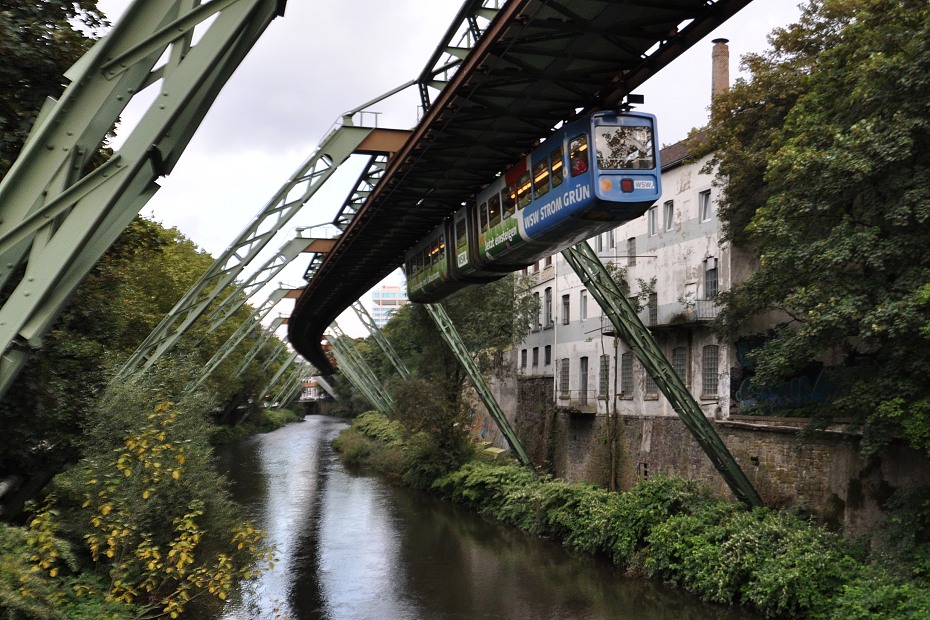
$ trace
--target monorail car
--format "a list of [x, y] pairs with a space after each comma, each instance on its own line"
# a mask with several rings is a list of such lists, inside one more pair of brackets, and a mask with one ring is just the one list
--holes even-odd
[[661, 170], [654, 115], [640, 112], [598, 111], [565, 124], [525, 157], [479, 192], [474, 203], [463, 207], [407, 253], [405, 267], [409, 300], [420, 303], [436, 302], [469, 285], [493, 281], [585, 239], [643, 215], [661, 197]]

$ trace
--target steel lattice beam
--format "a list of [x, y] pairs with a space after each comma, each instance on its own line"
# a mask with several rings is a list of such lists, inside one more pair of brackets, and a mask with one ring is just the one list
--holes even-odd
[[465, 370], [472, 382], [479, 396], [520, 462], [524, 465], [535, 471], [532, 461], [526, 452], [500, 406], [491, 392], [480, 371], [471, 356], [450, 318], [441, 304], [423, 304], [439, 329], [441, 335]]
[[[277, 289], [269, 297], [264, 304], [257, 309], [250, 317], [246, 319], [232, 335], [219, 347], [211, 358], [205, 365], [199, 376], [188, 384], [185, 389], [185, 393], [189, 393], [197, 389], [244, 339], [261, 327], [261, 322], [270, 312], [278, 302], [286, 296], [288, 289]], [[259, 338], [259, 343], [264, 343], [268, 338]], [[269, 337], [274, 330], [270, 330]]]
[[761, 499], [698, 404], [662, 352], [652, 334], [639, 318], [630, 303], [587, 242], [583, 242], [565, 250], [561, 253], [609, 318], [619, 334], [643, 365], [701, 447], [739, 500], [751, 506], [762, 506]]
[[281, 188], [226, 251], [220, 256], [200, 279], [183, 297], [123, 365], [117, 374], [117, 379], [124, 379], [138, 372], [144, 372], [175, 344], [186, 331], [207, 309], [210, 304], [231, 285], [244, 268], [306, 203], [335, 171], [363, 142], [374, 129], [354, 126], [351, 116], [344, 116], [341, 124], [328, 134], [313, 153]]
[[375, 374], [347, 336], [342, 332], [337, 323], [333, 322], [331, 329], [335, 337], [332, 342], [334, 349], [342, 357], [340, 364], [347, 363], [349, 368], [365, 388], [365, 397], [383, 413], [389, 413], [393, 408], [393, 398], [386, 392]]
[[[284, 3], [274, 0], [215, 0], [201, 4], [177, 0], [173, 2], [134, 2], [120, 21], [65, 76], [72, 82], [57, 103], [40, 117], [20, 155], [0, 185], [0, 286], [25, 262], [25, 275], [0, 309], [0, 397], [4, 394], [26, 361], [29, 350], [41, 347], [42, 339], [80, 281], [157, 190], [156, 178], [169, 174], [223, 85], [274, 17], [282, 13]], [[88, 172], [87, 164], [130, 101], [151, 87], [159, 94], [110, 161]], [[196, 43], [193, 38], [195, 27], [199, 27]]]
[[410, 378], [410, 372], [397, 353], [360, 301], [356, 301], [352, 307], [359, 319], [368, 330], [399, 374], [405, 380]]

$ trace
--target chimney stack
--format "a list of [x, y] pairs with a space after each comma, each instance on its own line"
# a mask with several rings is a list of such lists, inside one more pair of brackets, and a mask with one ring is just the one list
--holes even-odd
[[729, 50], [727, 45], [728, 40], [724, 38], [719, 38], [712, 41], [714, 45], [712, 51], [712, 98], [722, 92], [726, 92], [729, 88]]

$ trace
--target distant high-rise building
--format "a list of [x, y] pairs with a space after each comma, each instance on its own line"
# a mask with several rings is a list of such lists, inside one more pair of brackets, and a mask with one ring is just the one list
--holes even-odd
[[405, 287], [397, 286], [384, 285], [372, 292], [373, 310], [373, 318], [376, 324], [379, 328], [383, 328], [386, 324], [392, 314], [400, 307], [408, 303], [408, 299]]

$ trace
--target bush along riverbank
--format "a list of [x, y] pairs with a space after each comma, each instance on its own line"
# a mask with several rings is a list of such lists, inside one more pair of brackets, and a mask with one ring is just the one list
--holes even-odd
[[438, 465], [428, 435], [407, 433], [402, 425], [375, 411], [360, 415], [333, 443], [346, 463], [369, 467], [420, 489], [429, 490], [524, 531], [558, 540], [579, 551], [607, 557], [619, 568], [671, 583], [714, 603], [745, 606], [771, 618], [930, 619], [930, 548], [922, 536], [930, 530], [930, 500], [911, 498], [890, 515], [884, 539], [871, 545], [849, 541], [820, 527], [807, 516], [766, 508], [747, 509], [740, 504], [720, 500], [695, 482], [663, 476], [641, 482], [630, 491], [618, 494], [590, 484], [568, 483], [534, 473], [515, 463], [485, 459], [477, 449], [470, 460], [452, 469]]

